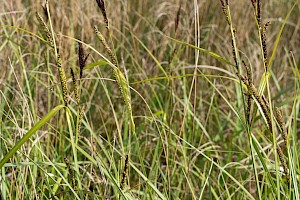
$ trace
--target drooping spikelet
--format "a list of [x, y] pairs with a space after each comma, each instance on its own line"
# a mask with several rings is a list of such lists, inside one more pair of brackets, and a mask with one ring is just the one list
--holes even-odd
[[246, 69], [247, 75], [246, 80], [244, 82], [247, 86], [248, 90], [247, 97], [246, 118], [248, 122], [249, 125], [251, 123], [250, 112], [251, 114], [252, 98], [251, 93], [249, 91], [249, 86], [252, 85], [252, 75], [250, 67], [243, 61], [242, 61]]
[[257, 90], [253, 84], [252, 84], [250, 85], [249, 86], [249, 91], [252, 96], [256, 99], [260, 106], [266, 119], [268, 126], [269, 129], [271, 133], [273, 132], [272, 127], [270, 112], [267, 105], [265, 103], [261, 96], [259, 94]]
[[267, 55], [267, 51], [266, 36], [266, 31], [268, 27], [270, 24], [270, 22], [266, 22], [268, 23], [265, 23], [262, 32], [261, 30], [261, 34], [262, 46], [263, 50], [264, 62], [266, 68], [267, 66], [268, 60]]
[[256, 0], [251, 0], [252, 5], [255, 9], [256, 8], [255, 3], [256, 5]]
[[47, 40], [49, 44], [52, 48], [54, 48], [54, 44], [52, 35], [44, 20], [41, 15], [37, 12], [37, 14], [36, 12], [37, 18], [39, 22], [39, 23], [43, 29], [43, 31], [47, 38]]
[[65, 72], [62, 65], [62, 61], [60, 57], [60, 55], [58, 55], [57, 58], [57, 65], [59, 73], [59, 75], [61, 83], [62, 90], [64, 103], [65, 103], [65, 106], [68, 106], [68, 96], [69, 92], [68, 90]]
[[284, 138], [285, 145], [287, 148], [288, 142], [288, 138], [287, 131], [285, 127], [283, 118], [282, 113], [280, 109], [276, 107], [275, 109], [276, 115], [276, 117], [278, 121], [279, 125], [281, 129], [283, 140]]
[[289, 173], [287, 164], [283, 153], [280, 147], [277, 145], [277, 148], [276, 148], [279, 158], [285, 174], [288, 182], [289, 182]]
[[225, 0], [225, 3], [224, 0], [220, 0], [221, 5], [222, 9], [223, 12], [226, 18], [228, 25], [230, 23], [229, 16], [228, 12], [227, 7], [229, 4], [228, 0]]
[[77, 120], [77, 128], [76, 126], [77, 130], [77, 133], [80, 133], [80, 128], [84, 113], [84, 109], [83, 106], [79, 106], [77, 111], [78, 115]]
[[109, 56], [110, 56], [113, 66], [114, 64], [117, 68], [117, 61], [115, 56], [108, 44], [105, 39], [103, 35], [98, 31], [97, 27], [94, 27], [94, 29], [99, 40], [100, 40]]
[[46, 17], [46, 18], [47, 23], [49, 19], [47, 7], [46, 8], [47, 5], [44, 6], [42, 5], [43, 12], [45, 17]]
[[261, 20], [261, 0], [257, 0], [257, 7], [256, 5], [257, 12], [257, 14], [256, 18], [257, 16], [257, 21], [259, 29], [261, 29], [262, 26], [260, 25], [262, 25]]
[[233, 33], [232, 38], [233, 36], [232, 41], [232, 52], [235, 65], [237, 72], [239, 71], [238, 68], [238, 63], [237, 58], [236, 54], [237, 56], [234, 43], [235, 41], [235, 32], [236, 32], [234, 28]]
[[125, 158], [124, 171], [123, 169], [122, 177], [120, 185], [121, 190], [122, 189], [124, 189], [125, 183], [127, 179], [129, 161], [129, 157], [127, 154]]
[[96, 34], [98, 38], [103, 45], [107, 53], [111, 59], [111, 61], [114, 66], [112, 69], [113, 73], [113, 74], [121, 92], [122, 96], [126, 106], [128, 116], [130, 117], [131, 130], [135, 135], [135, 124], [132, 115], [131, 100], [129, 86], [127, 81], [125, 77], [119, 68], [118, 65], [117, 59], [115, 55], [107, 43], [104, 37], [98, 30], [96, 27], [94, 27], [95, 31]]
[[104, 0], [96, 0], [97, 3], [99, 8], [100, 8], [101, 11], [104, 18], [104, 21], [108, 30], [109, 30], [109, 22], [107, 16], [105, 4]]
[[72, 78], [73, 86], [74, 90], [75, 100], [77, 104], [77, 106], [80, 102], [79, 93], [77, 81], [75, 77], [75, 75], [72, 68], [70, 68], [70, 70]]
[[265, 104], [268, 110], [270, 110], [270, 107], [268, 101], [263, 94], [261, 97]]

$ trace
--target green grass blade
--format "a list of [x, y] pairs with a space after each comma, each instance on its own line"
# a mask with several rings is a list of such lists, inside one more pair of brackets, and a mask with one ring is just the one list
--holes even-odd
[[232, 66], [234, 66], [234, 64], [233, 64], [226, 59], [219, 55], [215, 53], [210, 51], [196, 46], [182, 41], [176, 39], [166, 35], [163, 35], [166, 37], [175, 42], [192, 48], [198, 50], [215, 58], [220, 61], [228, 64]]
[[24, 135], [22, 139], [18, 141], [16, 145], [9, 151], [1, 161], [0, 164], [0, 168], [2, 168], [5, 163], [11, 158], [24, 143], [37, 131], [46, 123], [60, 110], [65, 107], [63, 106], [65, 105], [59, 105], [53, 109], [45, 116], [32, 128]]
[[282, 34], [284, 28], [287, 22], [287, 21], [291, 14], [297, 4], [297, 1], [296, 1], [288, 13], [285, 19], [284, 20], [284, 21], [276, 38], [276, 39], [272, 53], [272, 54], [269, 61], [267, 68], [268, 72], [269, 71], [271, 66], [276, 53], [277, 48]]

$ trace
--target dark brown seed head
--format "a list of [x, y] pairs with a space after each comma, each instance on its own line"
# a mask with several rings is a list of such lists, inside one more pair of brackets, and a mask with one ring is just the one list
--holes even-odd
[[78, 42], [78, 59], [80, 70], [80, 79], [82, 78], [83, 74], [83, 69], [85, 65], [85, 61], [84, 63], [85, 58], [84, 51], [82, 43]]
[[250, 85], [252, 85], [252, 76], [250, 67], [246, 65], [245, 61], [243, 59], [242, 62], [246, 69], [247, 74], [245, 80], [243, 81], [247, 86], [248, 90], [247, 97], [246, 114], [246, 118], [249, 125], [251, 122], [251, 113], [252, 101], [252, 97], [250, 92], [248, 92], [252, 89], [250, 89]]
[[227, 16], [227, 13], [226, 6], [223, 0], [220, 0], [221, 6], [224, 14]]
[[228, 0], [225, 0], [225, 3], [224, 0], [220, 0], [221, 4], [222, 10], [226, 18], [228, 25], [230, 22], [229, 21], [229, 17], [227, 9], [228, 4], [229, 4]]
[[287, 163], [281, 148], [277, 145], [277, 153], [279, 157], [281, 163], [284, 170], [284, 172], [286, 176], [288, 183], [289, 181], [289, 171]]
[[264, 31], [268, 30], [267, 29], [271, 23], [270, 21], [269, 21], [265, 23], [264, 26]]
[[83, 76], [83, 70], [86, 64], [87, 58], [88, 58], [90, 54], [86, 55], [85, 54], [83, 46], [83, 44], [82, 44], [80, 39], [77, 39], [81, 42], [78, 42], [78, 62], [80, 70], [80, 80]]
[[124, 168], [122, 176], [122, 178], [120, 186], [121, 189], [124, 189], [125, 184], [127, 177], [128, 170], [129, 158], [127, 154], [125, 160]]
[[45, 17], [46, 17], [46, 18], [47, 23], [49, 19], [48, 16], [48, 11], [46, 5], [44, 6], [42, 5], [43, 12]]
[[72, 78], [74, 90], [75, 99], [77, 104], [81, 103], [80, 102], [78, 87], [77, 81], [76, 80], [75, 75], [72, 68], [70, 68], [70, 70]]
[[266, 68], [267, 66], [268, 60], [267, 56], [268, 56], [267, 50], [266, 33], [267, 27], [269, 26], [270, 22], [266, 22], [268, 23], [264, 24], [263, 31], [262, 29], [261, 34], [262, 46], [263, 50], [264, 62]]
[[256, 8], [255, 3], [256, 5], [256, 0], [251, 0], [252, 5], [255, 9]]
[[266, 119], [267, 123], [270, 133], [272, 133], [273, 132], [272, 127], [271, 118], [270, 113], [269, 106], [266, 101], [265, 101], [263, 97], [260, 96], [257, 90], [253, 84], [252, 84], [250, 85], [249, 85], [248, 89], [251, 95], [256, 99], [260, 106]]
[[242, 60], [243, 65], [245, 66], [247, 75], [246, 80], [247, 78], [247, 83], [248, 85], [252, 84], [252, 75], [250, 66], [246, 65], [246, 64], [244, 60]]
[[108, 29], [109, 25], [108, 18], [107, 17], [105, 4], [104, 0], [96, 0], [97, 3], [99, 8], [100, 8], [101, 11], [104, 18], [105, 23]]
[[257, 0], [257, 20], [259, 28], [261, 28], [261, 0]]
[[288, 138], [287, 131], [284, 124], [284, 121], [281, 110], [280, 109], [276, 107], [275, 109], [276, 117], [282, 132], [282, 136], [284, 140], [285, 144], [285, 146], [289, 145], [287, 144], [288, 142]]
[[180, 5], [178, 9], [175, 21], [175, 35], [177, 32], [179, 23], [181, 11], [181, 3], [180, 1]]

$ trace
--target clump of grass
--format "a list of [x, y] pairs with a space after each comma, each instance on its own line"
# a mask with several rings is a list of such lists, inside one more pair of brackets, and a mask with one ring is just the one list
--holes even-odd
[[[55, 44], [55, 42], [53, 39], [54, 37], [50, 31], [47, 25], [42, 17], [39, 13], [37, 13], [37, 17], [41, 26], [42, 26], [44, 34], [45, 34], [49, 43], [50, 47], [54, 50], [56, 55], [57, 55], [56, 59], [56, 63], [58, 68], [61, 85], [63, 97], [63, 100], [66, 107], [68, 106], [68, 99], [69, 91], [67, 85], [67, 80], [66, 75], [64, 69], [62, 65], [62, 61], [60, 56], [57, 51]], [[47, 8], [46, 9], [47, 11]]]
[[[243, 63], [246, 70], [246, 77], [241, 75], [241, 70], [239, 67], [239, 54], [237, 50], [236, 38], [235, 30], [232, 24], [229, 5], [228, 1], [220, 0], [222, 9], [227, 21], [227, 22], [230, 27], [232, 40], [232, 52], [236, 68], [237, 74], [241, 82], [246, 85], [247, 89], [246, 95], [247, 99], [245, 104], [244, 102], [245, 110], [245, 115], [248, 126], [251, 126], [251, 120], [250, 116], [252, 111], [252, 102], [251, 98], [253, 98], [261, 109], [263, 117], [264, 117], [267, 125], [269, 135], [266, 136], [271, 142], [275, 130], [273, 128], [272, 121], [277, 118], [280, 126], [285, 143], [287, 146], [287, 136], [281, 114], [279, 110], [275, 108], [277, 117], [273, 116], [273, 111], [272, 113], [271, 107], [268, 102], [264, 97], [264, 95], [259, 94], [259, 93], [254, 85], [251, 71], [249, 66], [248, 67], [243, 60]], [[261, 1], [259, 0], [255, 1], [251, 0], [252, 4], [256, 11], [256, 17], [261, 46], [264, 68], [267, 73], [268, 60], [267, 57], [268, 56], [267, 49], [266, 38], [267, 40], [266, 31], [270, 24], [270, 22], [265, 23], [262, 27], [261, 8]], [[285, 176], [287, 180], [287, 186], [289, 186], [289, 169], [283, 152], [280, 146], [276, 142], [273, 144], [276, 148], [277, 153], [281, 164], [284, 170]], [[242, 85], [240, 85], [241, 89], [242, 91]]]
[[[106, 28], [97, 30], [93, 33], [93, 17], [99, 7], [86, 6], [86, 2], [72, 4], [68, 1], [52, 0], [51, 5], [62, 12], [51, 18], [47, 2], [44, 8], [45, 16], [38, 19], [43, 37], [36, 35], [38, 27], [18, 16], [30, 16], [32, 1], [19, 1], [26, 13], [2, 12], [0, 20], [1, 28], [0, 35], [3, 40], [0, 49], [1, 55], [9, 58], [8, 66], [0, 79], [0, 130], [1, 134], [0, 157], [1, 176], [0, 188], [3, 199], [195, 199], [299, 199], [298, 184], [298, 132], [297, 120], [299, 116], [298, 79], [298, 68], [296, 63], [283, 48], [290, 49], [298, 43], [291, 35], [297, 35], [297, 17], [291, 18], [285, 31], [278, 47], [270, 48], [273, 37], [269, 37], [269, 31], [273, 36], [280, 21], [272, 17], [272, 24], [267, 31], [268, 24], [263, 19], [262, 1], [251, 0], [255, 13], [255, 21], [260, 26], [256, 44], [255, 32], [251, 28], [243, 29], [233, 23], [238, 19], [242, 27], [253, 19], [244, 12], [246, 5], [237, 0], [233, 6], [244, 9], [230, 10], [229, 0], [221, 1], [221, 9], [218, 1], [203, 1], [200, 6], [199, 2], [181, 1], [177, 6], [169, 1], [111, 1], [114, 10], [109, 17], [103, 0], [97, 0]], [[62, 81], [58, 81], [58, 91], [47, 89], [63, 69], [71, 74], [74, 90], [66, 83], [69, 94], [65, 95]], [[126, 106], [126, 111], [114, 104], [115, 88], [110, 78], [113, 74]], [[228, 45], [224, 44], [228, 37], [222, 38], [222, 24], [229, 26], [231, 34]], [[44, 96], [46, 116], [40, 120], [39, 110], [41, 105], [39, 96]], [[80, 35], [77, 26], [81, 26], [88, 44], [74, 37]], [[274, 8], [275, 17], [291, 5], [286, 3], [283, 8]], [[91, 63], [87, 63], [87, 56], [82, 49], [91, 49]], [[129, 120], [135, 133], [133, 113], [138, 134], [128, 136], [131, 130]], [[105, 53], [93, 46], [99, 38]], [[294, 69], [295, 77], [285, 76], [289, 69]], [[46, 52], [35, 39], [47, 44]], [[57, 38], [61, 38], [59, 54], [56, 47]], [[170, 33], [175, 39], [170, 40], [164, 37]], [[278, 69], [283, 73], [279, 78], [275, 77]], [[278, 134], [282, 134], [283, 141], [277, 141]], [[271, 66], [272, 58], [275, 62], [269, 69], [260, 66]], [[219, 5], [220, 13], [212, 12]], [[60, 54], [62, 59], [59, 67], [57, 62]], [[71, 92], [75, 103], [70, 102]], [[88, 74], [83, 70], [93, 68]], [[60, 106], [50, 109], [60, 101]], [[276, 57], [267, 56], [271, 51]], [[205, 24], [217, 24], [211, 28]], [[153, 18], [153, 9], [158, 15]], [[96, 59], [100, 55], [105, 61]], [[272, 78], [269, 85], [267, 75]], [[57, 112], [66, 116], [55, 116]], [[265, 72], [259, 81], [261, 71]], [[132, 112], [131, 103], [136, 108]], [[21, 136], [21, 141], [13, 144]], [[284, 116], [292, 110], [289, 117]], [[285, 99], [278, 104], [279, 98]], [[224, 13], [226, 18], [220, 18]], [[157, 27], [163, 27], [163, 32]], [[56, 100], [61, 96], [62, 101]]]

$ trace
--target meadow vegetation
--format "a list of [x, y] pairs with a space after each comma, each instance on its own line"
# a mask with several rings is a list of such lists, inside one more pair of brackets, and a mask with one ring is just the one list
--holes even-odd
[[296, 0], [149, 0], [92, 0], [86, 1], [64, 0], [25, 0], [19, 1], [1, 0], [0, 5], [0, 169], [0, 199], [194, 199], [300, 199], [299, 191], [300, 171], [299, 161], [300, 105], [300, 2]]

